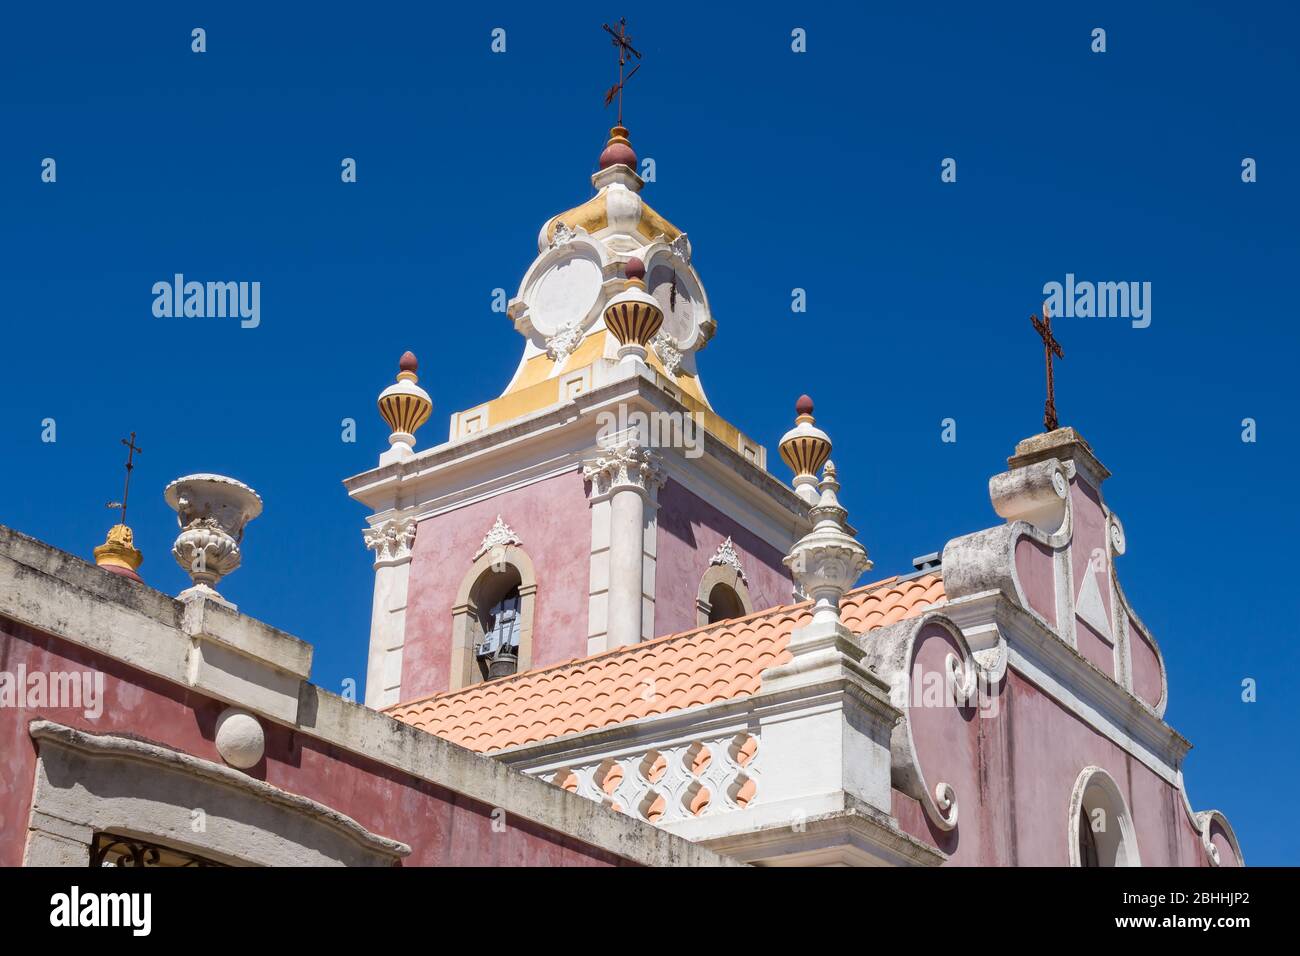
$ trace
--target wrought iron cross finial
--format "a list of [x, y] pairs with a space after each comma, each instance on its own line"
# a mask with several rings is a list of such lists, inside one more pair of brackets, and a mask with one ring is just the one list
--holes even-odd
[[602, 24], [603, 28], [612, 37], [612, 43], [619, 51], [619, 81], [606, 92], [604, 102], [606, 107], [618, 96], [617, 125], [622, 127], [622, 95], [625, 82], [639, 69], [639, 62], [625, 77], [623, 71], [632, 56], [640, 61], [642, 55], [631, 44], [631, 38], [626, 29], [626, 18], [620, 18], [617, 32], [607, 24]]
[[1037, 315], [1031, 315], [1031, 321], [1043, 342], [1045, 351], [1047, 394], [1044, 418], [1045, 431], [1055, 431], [1059, 426], [1054, 398], [1053, 356], [1063, 359], [1064, 355], [1062, 348], [1053, 335], [1048, 304], [1043, 302], [1043, 320], [1039, 319]]
[[109, 502], [106, 506], [110, 509], [120, 509], [120, 524], [126, 525], [127, 504], [129, 493], [129, 485], [132, 471], [134, 467], [133, 458], [135, 453], [142, 453], [142, 449], [135, 445], [136, 434], [133, 430], [128, 439], [121, 439], [122, 444], [128, 446], [128, 458], [125, 464], [126, 474], [123, 497], [121, 502]]

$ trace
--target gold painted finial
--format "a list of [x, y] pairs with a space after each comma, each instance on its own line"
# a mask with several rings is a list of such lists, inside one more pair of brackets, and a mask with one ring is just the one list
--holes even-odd
[[114, 573], [140, 581], [137, 571], [143, 560], [143, 554], [133, 546], [133, 532], [127, 525], [115, 524], [108, 532], [105, 543], [96, 547], [93, 552], [97, 566]]
[[415, 355], [407, 350], [399, 361], [399, 373], [394, 384], [389, 386], [379, 395], [378, 406], [381, 415], [392, 431], [389, 438], [390, 450], [398, 449], [402, 457], [409, 457], [415, 444], [415, 432], [428, 420], [434, 404], [427, 392], [418, 385], [418, 363]]
[[120, 511], [121, 521], [110, 528], [105, 543], [96, 547], [93, 551], [96, 565], [110, 572], [138, 581], [142, 581], [136, 572], [143, 560], [143, 554], [133, 546], [133, 532], [125, 522], [131, 475], [134, 468], [134, 455], [143, 451], [135, 443], [136, 433], [132, 432], [129, 438], [120, 440], [128, 449], [128, 457], [125, 464], [126, 474], [122, 502], [108, 502], [107, 508]]

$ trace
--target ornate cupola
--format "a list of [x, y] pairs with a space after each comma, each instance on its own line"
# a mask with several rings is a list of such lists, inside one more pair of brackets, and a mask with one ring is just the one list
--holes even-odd
[[381, 456], [381, 464], [413, 457], [416, 430], [428, 420], [433, 406], [432, 400], [426, 391], [417, 384], [418, 360], [411, 351], [406, 351], [399, 361], [399, 371], [395, 383], [387, 387], [378, 397], [378, 407], [381, 415], [392, 431], [389, 437], [390, 449]]
[[663, 325], [663, 313], [656, 300], [645, 292], [645, 265], [639, 258], [631, 257], [623, 267], [626, 279], [624, 289], [611, 299], [604, 312], [604, 320], [607, 328], [620, 344], [617, 356], [620, 362], [644, 363], [647, 356], [647, 347]]
[[806, 393], [798, 399], [796, 405], [796, 425], [780, 439], [779, 450], [783, 459], [795, 474], [792, 484], [796, 492], [802, 499], [810, 504], [816, 503], [819, 497], [817, 473], [827, 461], [832, 449], [832, 444], [828, 435], [815, 425], [813, 400]]

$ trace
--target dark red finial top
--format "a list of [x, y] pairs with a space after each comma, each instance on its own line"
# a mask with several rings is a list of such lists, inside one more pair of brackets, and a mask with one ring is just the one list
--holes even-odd
[[637, 257], [631, 257], [626, 262], [624, 268], [625, 275], [627, 279], [644, 279], [645, 275], [645, 266], [643, 261]]
[[415, 373], [418, 369], [418, 362], [414, 353], [408, 350], [401, 357], [399, 361], [399, 371]]
[[637, 164], [637, 156], [630, 144], [627, 129], [621, 126], [617, 126], [610, 130], [610, 137], [599, 158], [599, 168], [603, 170], [611, 166], [621, 164], [629, 167], [635, 171]]
[[809, 395], [805, 394], [799, 397], [796, 403], [796, 412], [800, 415], [812, 415], [814, 408], [813, 401]]

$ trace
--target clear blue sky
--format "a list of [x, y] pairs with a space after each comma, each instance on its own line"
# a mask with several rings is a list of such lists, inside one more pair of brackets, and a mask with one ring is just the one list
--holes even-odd
[[[1028, 321], [1044, 283], [1073, 272], [1082, 279], [1152, 282], [1152, 325], [1138, 330], [1122, 319], [1059, 318], [1058, 408], [1113, 471], [1106, 498], [1127, 526], [1120, 580], [1164, 650], [1171, 684], [1170, 722], [1197, 745], [1185, 764], [1193, 805], [1227, 812], [1252, 863], [1300, 863], [1300, 835], [1283, 821], [1300, 780], [1296, 750], [1296, 469], [1297, 13], [1289, 4], [927, 4], [861, 10], [799, 4], [680, 7], [674, 20], [626, 11], [645, 64], [630, 85], [625, 115], [638, 151], [658, 163], [648, 200], [690, 234], [719, 328], [699, 363], [714, 405], [774, 453], [798, 392], [810, 391], [835, 442], [846, 502], [882, 577], [955, 536], [995, 524], [985, 484], [1020, 439], [1041, 430], [1042, 353]], [[177, 475], [206, 470], [237, 476], [261, 492], [267, 508], [246, 535], [245, 564], [221, 588], [242, 609], [315, 644], [315, 680], [329, 689], [363, 677], [373, 574], [361, 538], [365, 509], [347, 499], [339, 480], [374, 465], [387, 433], [373, 406], [404, 348], [419, 353], [436, 407], [423, 444], [443, 438], [448, 414], [495, 397], [513, 372], [523, 341], [490, 305], [494, 287], [515, 292], [544, 219], [583, 200], [611, 118], [600, 97], [612, 80], [612, 51], [599, 25], [620, 15], [617, 5], [320, 5], [289, 14], [270, 4], [8, 5], [0, 35], [0, 300], [4, 308], [0, 521], [88, 558], [113, 520], [103, 503], [120, 495], [122, 435], [135, 429], [142, 448], [130, 512], [149, 584], [175, 594], [188, 582], [168, 553], [177, 528], [160, 492]], [[178, 272], [200, 279], [261, 281], [261, 327], [243, 330], [232, 320], [154, 318], [150, 286]], [[359, 183], [340, 183], [341, 158], [358, 159]], [[190, 53], [192, 27], [207, 28], [208, 53]], [[791, 288], [807, 289], [808, 313], [791, 314]], [[1258, 183], [1241, 183], [1242, 157], [1258, 160]], [[40, 161], [56, 158], [58, 183], [40, 183]], [[958, 160], [958, 182], [940, 183], [942, 158]], [[344, 416], [358, 420], [357, 444], [339, 440]], [[1107, 29], [1107, 53], [1090, 53], [1092, 28]], [[806, 28], [808, 53], [790, 52], [792, 28]], [[1258, 442], [1241, 442], [1242, 418], [1258, 420]], [[507, 53], [490, 52], [492, 28], [507, 30]], [[940, 442], [943, 418], [957, 419], [957, 443]], [[1258, 702], [1240, 701], [1245, 677], [1258, 681]], [[57, 442], [41, 443], [43, 418], [57, 420]]]

